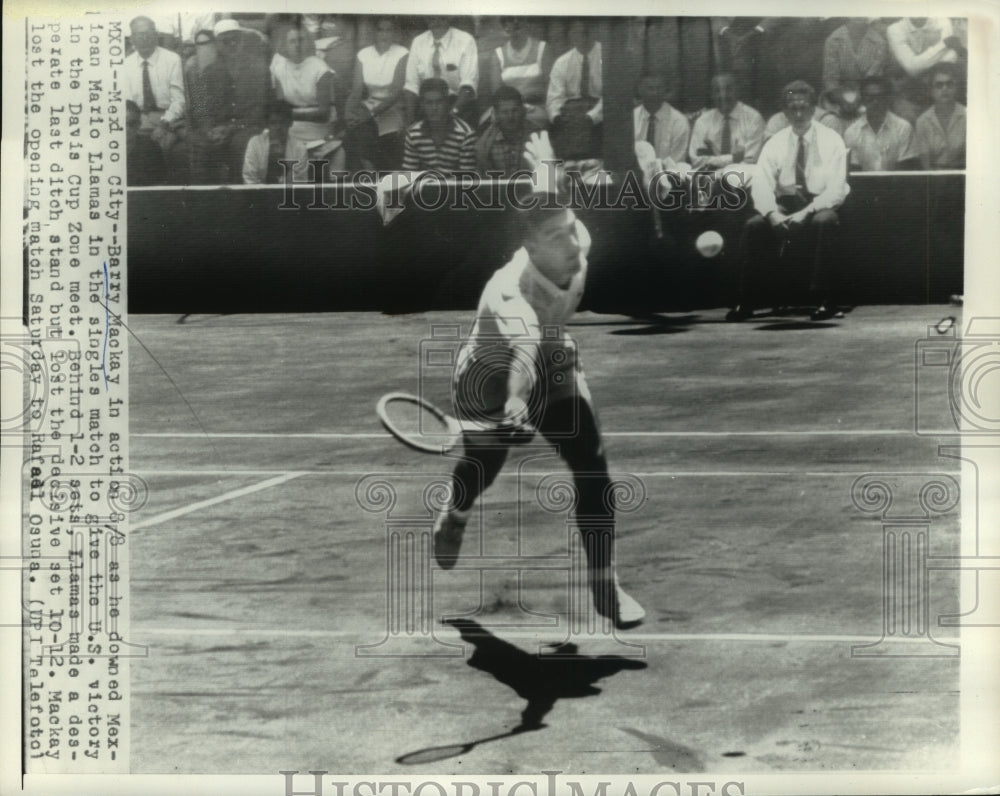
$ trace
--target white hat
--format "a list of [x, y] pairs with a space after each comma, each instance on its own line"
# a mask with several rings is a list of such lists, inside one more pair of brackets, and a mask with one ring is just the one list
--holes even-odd
[[233, 19], [222, 19], [217, 22], [214, 27], [214, 35], [217, 37], [225, 33], [242, 30], [239, 22]]

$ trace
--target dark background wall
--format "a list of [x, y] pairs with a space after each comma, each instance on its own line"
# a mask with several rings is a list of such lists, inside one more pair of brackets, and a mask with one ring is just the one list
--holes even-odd
[[[421, 210], [412, 206], [386, 228], [375, 210], [311, 209], [312, 188], [297, 188], [293, 198], [299, 209], [282, 209], [283, 188], [262, 186], [254, 189], [142, 189], [129, 191], [129, 312], [136, 313], [328, 311], [342, 310], [417, 311], [435, 308], [471, 309], [490, 274], [505, 262], [516, 246], [513, 210]], [[963, 290], [964, 210], [964, 173], [852, 174], [850, 195], [842, 209], [844, 297], [849, 303], [940, 303]], [[666, 239], [655, 238], [648, 210], [593, 209], [578, 212], [594, 238], [584, 307], [606, 312], [673, 311], [722, 306], [730, 302], [739, 229], [747, 211], [665, 212]], [[708, 261], [693, 248], [697, 234], [707, 229], [719, 230], [727, 242], [724, 254]], [[325, 199], [331, 205], [336, 199], [328, 187]]]

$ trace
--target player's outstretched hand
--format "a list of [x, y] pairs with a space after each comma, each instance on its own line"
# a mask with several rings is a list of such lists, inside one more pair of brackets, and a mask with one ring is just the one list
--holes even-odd
[[544, 162], [554, 162], [558, 160], [556, 156], [548, 135], [547, 131], [538, 132], [532, 133], [525, 145], [525, 151], [524, 155], [532, 169], [537, 170]]

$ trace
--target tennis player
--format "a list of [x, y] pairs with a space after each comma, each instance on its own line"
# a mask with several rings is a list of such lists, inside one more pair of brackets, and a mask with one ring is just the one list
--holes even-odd
[[595, 411], [574, 344], [564, 327], [579, 305], [584, 288], [590, 237], [584, 225], [557, 198], [556, 159], [546, 132], [533, 134], [526, 145], [525, 157], [535, 172], [533, 208], [520, 211], [522, 248], [490, 278], [482, 294], [472, 332], [459, 353], [453, 388], [456, 414], [463, 419], [480, 421], [485, 430], [463, 433], [464, 454], [454, 469], [451, 506], [435, 520], [434, 550], [437, 563], [446, 570], [454, 566], [474, 500], [495, 480], [503, 465], [510, 445], [530, 440], [534, 428], [553, 445], [572, 471], [577, 493], [576, 517], [587, 557], [589, 583], [597, 612], [621, 628], [637, 626], [645, 616], [642, 607], [621, 589], [614, 570], [613, 546], [615, 519], [611, 484]]

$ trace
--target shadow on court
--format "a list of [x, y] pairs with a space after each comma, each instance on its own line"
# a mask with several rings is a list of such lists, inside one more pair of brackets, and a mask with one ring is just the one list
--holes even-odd
[[544, 728], [543, 719], [559, 699], [596, 696], [602, 691], [594, 684], [625, 669], [647, 669], [646, 662], [614, 656], [581, 656], [575, 643], [553, 644], [553, 653], [544, 655], [532, 654], [498, 638], [474, 621], [455, 619], [445, 621], [459, 631], [463, 641], [473, 645], [475, 650], [467, 662], [471, 666], [487, 673], [512, 689], [528, 703], [521, 713], [521, 724], [508, 732], [471, 741], [419, 750], [399, 756], [395, 762], [408, 765], [432, 762], [464, 754], [480, 744]]

